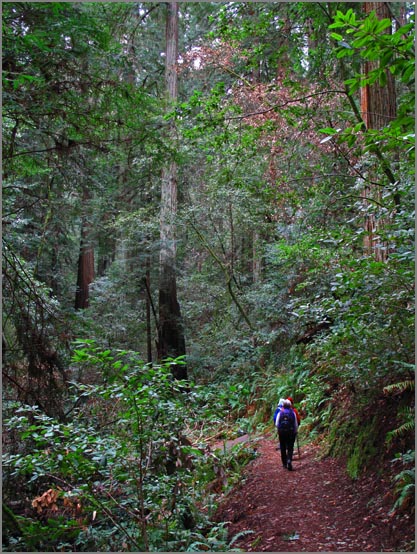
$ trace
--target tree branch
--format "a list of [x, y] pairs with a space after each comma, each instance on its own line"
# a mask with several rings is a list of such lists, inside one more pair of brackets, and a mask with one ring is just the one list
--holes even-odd
[[239, 311], [245, 321], [251, 330], [254, 331], [254, 328], [250, 320], [243, 307], [236, 296], [233, 290], [232, 286], [232, 282], [233, 276], [229, 272], [227, 268], [220, 259], [208, 243], [203, 235], [196, 226], [190, 219], [189, 221], [191, 226], [197, 235], [203, 245], [216, 262], [220, 267], [225, 275], [227, 288], [232, 299]]
[[314, 97], [326, 94], [344, 94], [347, 92], [344, 90], [329, 90], [315, 93], [302, 97], [290, 100], [287, 101], [281, 104], [275, 104], [268, 108], [264, 110], [257, 111], [244, 114], [240, 116], [235, 116], [225, 117], [225, 120], [229, 121], [232, 120], [239, 120], [250, 117], [258, 115], [262, 115], [286, 106], [290, 104], [300, 102], [308, 99]]

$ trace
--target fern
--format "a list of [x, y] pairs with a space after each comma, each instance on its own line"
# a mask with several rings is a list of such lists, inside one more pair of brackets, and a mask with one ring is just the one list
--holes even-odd
[[414, 497], [415, 488], [415, 484], [414, 483], [410, 483], [402, 488], [399, 498], [396, 501], [391, 512], [393, 512], [397, 509], [405, 508]]
[[394, 481], [406, 481], [413, 482], [414, 484], [415, 474], [415, 470], [413, 467], [412, 469], [408, 469], [404, 470], [393, 478]]
[[385, 394], [392, 394], [397, 392], [402, 393], [403, 393], [408, 390], [412, 391], [415, 390], [415, 380], [411, 379], [409, 379], [404, 381], [396, 383], [386, 386], [383, 390]]
[[188, 547], [186, 551], [189, 552], [193, 552], [208, 551], [208, 547], [207, 543], [200, 541], [196, 541], [191, 544]]
[[395, 488], [397, 494], [399, 495], [392, 508], [392, 512], [399, 508], [399, 509], [404, 508], [409, 504], [414, 502], [415, 486], [415, 470], [405, 470], [395, 477], [395, 480], [400, 481]]
[[[397, 509], [403, 509], [411, 505], [413, 508], [415, 500], [414, 493], [415, 495], [415, 467], [411, 467], [403, 470], [394, 477], [393, 481], [395, 484], [395, 492], [398, 496], [391, 510], [391, 514]], [[413, 464], [415, 457], [415, 451], [410, 451], [401, 455], [393, 461], [395, 462], [400, 461], [404, 464]]]
[[398, 428], [391, 431], [387, 433], [386, 438], [387, 444], [390, 444], [392, 440], [400, 438], [405, 436], [410, 433], [414, 431], [415, 427], [414, 409], [410, 407], [406, 407], [400, 414], [405, 417], [405, 421]]
[[253, 530], [245, 530], [240, 532], [235, 535], [234, 536], [229, 543], [229, 548], [238, 540], [244, 536], [251, 534], [255, 533], [254, 532]]

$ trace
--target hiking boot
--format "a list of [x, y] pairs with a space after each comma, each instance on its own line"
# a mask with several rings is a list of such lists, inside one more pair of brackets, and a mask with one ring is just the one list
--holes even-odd
[[287, 464], [287, 469], [291, 471], [292, 471], [293, 467], [292, 469], [292, 465], [291, 461], [288, 461]]

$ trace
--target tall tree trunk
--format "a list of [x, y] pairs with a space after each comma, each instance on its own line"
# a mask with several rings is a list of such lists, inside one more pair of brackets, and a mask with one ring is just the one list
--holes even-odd
[[[177, 163], [171, 160], [164, 169], [162, 175], [161, 195], [160, 236], [161, 243], [160, 254], [159, 312], [158, 355], [159, 360], [169, 357], [177, 357], [185, 354], [185, 341], [180, 306], [177, 299], [176, 272], [176, 252], [175, 219], [177, 211]], [[176, 69], [178, 53], [178, 2], [169, 2], [167, 6], [166, 35], [166, 68], [165, 72], [167, 103], [171, 104], [177, 100], [177, 74]], [[187, 365], [174, 365], [172, 369], [174, 377], [180, 379], [187, 379]], [[174, 140], [175, 130], [173, 121], [169, 131], [170, 139]]]
[[261, 257], [260, 250], [260, 235], [258, 231], [254, 231], [252, 235], [252, 273], [253, 283], [258, 283], [261, 281], [262, 267]]
[[86, 217], [83, 216], [81, 226], [80, 253], [79, 252], [78, 267], [77, 284], [76, 288], [75, 305], [76, 310], [88, 308], [89, 303], [89, 287], [94, 279], [94, 250], [89, 237], [89, 230], [90, 226]]
[[116, 247], [117, 241], [111, 232], [107, 231], [106, 228], [111, 218], [111, 212], [107, 212], [104, 216], [102, 225], [98, 235], [97, 254], [97, 260], [96, 273], [98, 277], [104, 276], [111, 266], [115, 259], [116, 255]]
[[[394, 77], [388, 69], [386, 72], [386, 84], [381, 86], [378, 81], [371, 85], [367, 85], [361, 89], [361, 107], [362, 117], [368, 129], [380, 129], [396, 118], [396, 95]], [[373, 254], [378, 261], [384, 261], [387, 259], [388, 245], [381, 240], [379, 233], [385, 223], [381, 220], [377, 220], [374, 213], [367, 213], [365, 221], [365, 229], [366, 233], [364, 241], [365, 250], [369, 255]], [[389, 8], [385, 2], [365, 2], [364, 7], [365, 14], [368, 14], [374, 11], [379, 19], [391, 19], [391, 14]], [[363, 196], [365, 200], [365, 205], [369, 208], [376, 203], [367, 202], [367, 198], [381, 202], [382, 196], [380, 187], [372, 186], [367, 186], [363, 192]], [[376, 67], [379, 62], [367, 61], [363, 65], [363, 73], [366, 75]], [[390, 33], [392, 28], [388, 28], [385, 32]]]
[[150, 260], [149, 255], [146, 260], [146, 273], [145, 277], [146, 299], [146, 325], [147, 347], [147, 362], [151, 364], [153, 360], [152, 351], [152, 329], [151, 310], [152, 306], [151, 301], [151, 296], [150, 292], [151, 290], [150, 267]]
[[[382, 86], [377, 81], [371, 85], [367, 85], [361, 89], [361, 106], [362, 116], [367, 128], [378, 129], [382, 128], [396, 118], [396, 96], [394, 76], [389, 70], [386, 70], [386, 83]], [[368, 2], [364, 4], [364, 10], [367, 15], [374, 11], [379, 19], [391, 19], [391, 14], [389, 8], [385, 2]], [[366, 75], [378, 66], [379, 62], [375, 61], [366, 61], [363, 65], [363, 73]], [[384, 32], [391, 33], [391, 28], [387, 28]]]
[[[94, 250], [90, 238], [90, 224], [88, 220], [88, 214], [83, 214], [81, 219], [80, 248], [78, 263], [78, 269], [75, 302], [75, 310], [88, 308], [89, 302], [89, 286], [93, 281], [95, 276], [94, 261]], [[82, 94], [90, 108], [94, 105], [94, 99], [86, 83], [83, 81], [81, 85]], [[90, 193], [88, 189], [88, 185], [84, 184], [82, 191], [82, 210], [90, 199]], [[84, 56], [82, 60], [83, 71], [88, 75], [89, 67], [89, 62], [87, 56]]]

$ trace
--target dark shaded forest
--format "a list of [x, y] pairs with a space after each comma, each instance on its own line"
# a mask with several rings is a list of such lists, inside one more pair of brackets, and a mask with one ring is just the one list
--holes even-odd
[[[299, 434], [302, 446], [313, 445], [324, 459], [336, 459], [345, 466], [347, 483], [384, 475], [390, 524], [414, 516], [415, 345], [414, 340], [414, 140], [415, 134], [414, 5], [407, 2], [90, 2], [2, 2], [3, 86], [2, 337], [3, 551], [229, 551], [237, 547], [225, 521], [218, 521], [218, 502], [241, 483], [242, 471], [259, 458], [256, 440], [274, 433], [272, 415], [280, 398], [291, 396], [302, 417]], [[402, 549], [414, 552], [414, 541], [408, 538]]]

